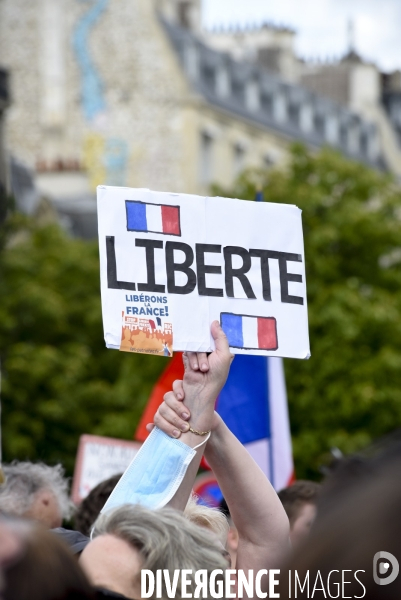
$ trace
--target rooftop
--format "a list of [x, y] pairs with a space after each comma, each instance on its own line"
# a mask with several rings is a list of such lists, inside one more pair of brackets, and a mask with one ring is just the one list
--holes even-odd
[[311, 147], [319, 147], [329, 145], [339, 150], [349, 157], [377, 167], [383, 167], [376, 126], [345, 107], [315, 93], [299, 85], [288, 83], [275, 74], [258, 65], [234, 60], [230, 55], [210, 48], [190, 31], [168, 22], [163, 19], [162, 22], [194, 91], [201, 95], [206, 101], [222, 111], [230, 113], [267, 129], [272, 130], [291, 140], [298, 140]]

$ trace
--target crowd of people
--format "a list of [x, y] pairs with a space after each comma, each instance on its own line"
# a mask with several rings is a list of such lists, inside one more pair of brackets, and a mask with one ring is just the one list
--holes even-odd
[[[215, 399], [226, 381], [232, 359], [226, 337], [217, 321], [211, 326], [216, 348], [212, 354], [184, 353], [185, 374], [183, 381], [176, 381], [148, 427], [150, 435], [125, 473], [106, 480], [93, 489], [78, 508], [72, 505], [62, 467], [16, 461], [4, 467], [6, 481], [0, 488], [0, 600], [61, 600], [107, 598], [141, 599], [141, 571], [153, 575], [167, 572], [168, 578], [160, 578], [146, 597], [179, 598], [191, 597], [200, 586], [195, 573], [218, 573], [223, 595], [217, 596], [206, 584], [200, 597], [361, 598], [379, 599], [400, 598], [401, 578], [397, 578], [397, 558], [401, 559], [401, 527], [398, 513], [401, 505], [401, 446], [397, 440], [368, 456], [339, 460], [321, 485], [310, 481], [297, 481], [277, 494], [263, 473], [214, 410]], [[211, 467], [225, 497], [219, 510], [198, 504], [191, 491], [203, 454]], [[176, 570], [190, 572], [188, 584], [178, 577], [172, 594], [171, 587]], [[251, 573], [252, 587], [241, 587], [239, 572]], [[383, 551], [393, 556], [396, 561], [384, 562], [374, 556]]]

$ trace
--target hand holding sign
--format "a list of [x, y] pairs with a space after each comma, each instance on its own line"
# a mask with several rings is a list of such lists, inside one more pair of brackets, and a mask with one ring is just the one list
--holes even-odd
[[[211, 331], [215, 344], [215, 350], [206, 358], [208, 367], [204, 372], [200, 371], [198, 367], [198, 357], [192, 353], [184, 353], [183, 357], [185, 370], [183, 385], [183, 389], [185, 396], [185, 401], [184, 405], [190, 407], [191, 415], [191, 423], [197, 429], [207, 425], [206, 429], [209, 430], [213, 416], [215, 401], [226, 381], [228, 374], [230, 365], [234, 356], [230, 354], [227, 338], [218, 321], [214, 321], [211, 326]], [[202, 414], [203, 416], [207, 408], [207, 423], [203, 423]]]
[[[164, 396], [171, 396], [171, 401], [178, 403], [180, 415], [187, 413], [190, 418], [191, 427], [199, 431], [208, 431], [213, 428], [215, 401], [226, 381], [231, 363], [234, 357], [230, 352], [227, 339], [219, 323], [215, 320], [210, 328], [216, 348], [210, 355], [203, 358], [207, 363], [207, 368], [203, 371], [198, 369], [199, 357], [193, 353], [185, 353], [183, 357], [185, 372], [183, 381], [175, 381], [173, 388], [175, 392], [169, 392]], [[170, 408], [163, 403], [158, 409], [154, 418], [155, 424], [166, 430], [168, 412], [170, 415], [170, 423], [174, 426], [169, 428], [169, 434], [176, 438], [180, 436], [180, 432], [174, 425], [177, 421], [177, 417]], [[180, 430], [185, 433], [189, 428], [188, 423], [179, 418], [178, 425]], [[175, 398], [175, 393], [183, 399], [182, 403]], [[149, 426], [148, 431], [153, 427]]]

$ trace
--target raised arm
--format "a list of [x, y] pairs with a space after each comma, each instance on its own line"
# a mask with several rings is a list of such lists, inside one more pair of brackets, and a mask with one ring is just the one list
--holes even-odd
[[147, 507], [156, 509], [167, 505], [184, 510], [192, 488], [213, 420], [215, 399], [226, 381], [232, 357], [229, 351], [228, 342], [219, 324], [216, 320], [211, 327], [216, 349], [208, 356], [204, 353], [189, 353], [184, 355], [185, 372], [182, 394], [186, 394], [185, 411], [192, 414], [190, 426], [183, 420], [184, 433], [178, 441], [179, 432], [173, 433], [171, 437], [156, 427], [147, 439], [117, 484], [101, 512], [105, 512], [124, 504], [141, 504]]
[[267, 478], [248, 452], [228, 428], [220, 417], [216, 414], [216, 423], [206, 449], [205, 456], [215, 475], [228, 506], [239, 536], [237, 556], [237, 568], [247, 570], [251, 568], [255, 570], [273, 568], [280, 564], [282, 558], [289, 548], [289, 522], [280, 500]]
[[[191, 461], [181, 485], [168, 505], [179, 510], [184, 510], [191, 492], [203, 453], [212, 428], [215, 421], [214, 408], [216, 399], [226, 381], [232, 358], [226, 337], [218, 321], [213, 321], [211, 330], [215, 343], [215, 351], [208, 356], [204, 353], [185, 353], [183, 357], [185, 370], [184, 379], [179, 385], [176, 392], [183, 402], [180, 402], [180, 414], [178, 418], [172, 410], [169, 414], [167, 404], [162, 405], [161, 410], [172, 419], [172, 424], [177, 423], [178, 427], [170, 428], [168, 434], [175, 438], [179, 437], [181, 441], [192, 448], [196, 448], [196, 455]], [[155, 423], [164, 421], [159, 409], [155, 416]], [[171, 392], [164, 397], [175, 399], [175, 393]], [[190, 419], [185, 420], [180, 417], [186, 413]]]
[[[206, 448], [205, 455], [217, 479], [229, 507], [232, 519], [238, 530], [239, 540], [237, 558], [237, 568], [247, 570], [251, 568], [255, 570], [273, 568], [279, 564], [282, 557], [289, 549], [289, 525], [287, 516], [275, 491], [266, 477], [244, 447], [230, 431], [218, 415], [214, 413], [211, 436]], [[190, 412], [190, 406], [183, 412], [183, 404], [180, 400], [184, 395], [184, 388], [178, 380], [174, 385], [174, 392], [167, 395], [155, 418], [155, 422], [162, 430], [171, 435], [174, 427], [177, 431], [186, 423], [181, 414]]]

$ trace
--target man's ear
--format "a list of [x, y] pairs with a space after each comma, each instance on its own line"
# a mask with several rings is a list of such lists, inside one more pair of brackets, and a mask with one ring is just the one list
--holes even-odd
[[39, 503], [43, 504], [44, 506], [48, 507], [49, 505], [52, 501], [54, 497], [54, 496], [51, 491], [46, 489], [41, 489], [37, 494], [37, 498]]
[[233, 551], [237, 551], [238, 547], [238, 543], [239, 539], [238, 532], [235, 526], [233, 528], [231, 525], [228, 533], [227, 542], [228, 549], [230, 549]]
[[56, 498], [51, 490], [45, 488], [36, 492], [32, 503], [29, 509], [25, 512], [24, 516], [43, 523], [47, 527], [51, 528], [60, 526], [62, 519]]

